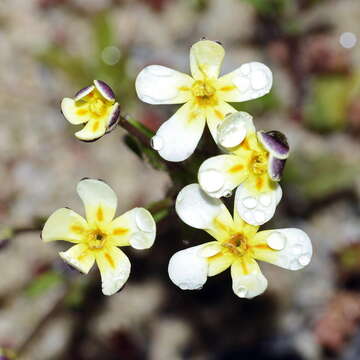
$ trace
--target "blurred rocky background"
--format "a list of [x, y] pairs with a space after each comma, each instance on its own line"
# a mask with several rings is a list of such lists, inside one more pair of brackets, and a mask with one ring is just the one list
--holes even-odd
[[[42, 360], [148, 359], [155, 360], [228, 360], [232, 359], [275, 360], [360, 360], [360, 2], [355, 0], [0, 0], [0, 267], [0, 359]], [[102, 79], [113, 86], [123, 110], [154, 131], [177, 107], [145, 105], [137, 99], [134, 90], [134, 79], [141, 68], [149, 64], [162, 64], [188, 72], [188, 52], [191, 45], [203, 36], [221, 41], [227, 52], [223, 69], [224, 74], [246, 61], [262, 61], [270, 66], [274, 74], [274, 88], [268, 96], [236, 106], [253, 114], [258, 129], [279, 129], [287, 134], [292, 150], [283, 181], [284, 199], [269, 227], [301, 227], [311, 236], [315, 250], [312, 263], [303, 271], [294, 273], [266, 265], [262, 267], [269, 280], [269, 291], [254, 300], [239, 299], [232, 292], [229, 271], [210, 279], [202, 291], [183, 292], [171, 283], [167, 275], [167, 262], [174, 252], [203, 241], [201, 232], [185, 228], [173, 212], [173, 199], [180, 187], [193, 180], [196, 169], [185, 174], [175, 166], [170, 177], [164, 165], [121, 128], [93, 143], [81, 143], [73, 135], [75, 129], [60, 115], [60, 101], [96, 79]], [[149, 206], [157, 215], [159, 235], [153, 248], [145, 252], [125, 249], [132, 260], [133, 269], [127, 285], [117, 294], [109, 298], [102, 296], [95, 267], [89, 276], [82, 276], [66, 267], [56, 253], [65, 248], [64, 244], [43, 244], [38, 236], [42, 221], [56, 208], [68, 206], [79, 212], [82, 207], [75, 191], [76, 183], [85, 176], [105, 179], [119, 196], [119, 213], [135, 206]], [[196, 156], [211, 152], [204, 139]]]

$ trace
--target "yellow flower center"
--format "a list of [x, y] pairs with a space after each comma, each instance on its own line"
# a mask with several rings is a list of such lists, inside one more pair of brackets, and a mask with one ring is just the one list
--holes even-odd
[[267, 172], [268, 164], [268, 157], [267, 153], [264, 152], [260, 153], [256, 152], [252, 157], [250, 161], [250, 171], [255, 175], [262, 175], [266, 173]]
[[234, 255], [239, 256], [243, 256], [248, 252], [249, 246], [248, 246], [246, 238], [243, 233], [236, 233], [232, 235], [231, 235], [229, 239], [222, 243], [222, 246], [228, 251]]
[[216, 89], [214, 85], [214, 80], [208, 79], [204, 79], [206, 80], [196, 80], [193, 84], [191, 89], [193, 97], [194, 97], [197, 104], [201, 106], [211, 105], [215, 105], [217, 104], [216, 95]]
[[91, 250], [98, 250], [103, 248], [106, 242], [107, 236], [108, 235], [99, 229], [94, 229], [96, 230], [91, 230], [88, 235], [88, 239], [87, 241], [88, 245]]
[[93, 114], [97, 116], [101, 116], [105, 114], [107, 106], [103, 100], [99, 98], [94, 98], [89, 101], [89, 109]]

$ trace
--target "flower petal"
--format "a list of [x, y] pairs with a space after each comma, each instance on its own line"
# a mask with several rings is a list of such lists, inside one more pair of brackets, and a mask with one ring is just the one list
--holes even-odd
[[127, 280], [130, 274], [131, 265], [129, 260], [127, 256], [121, 250], [114, 246], [112, 246], [96, 254], [96, 261], [99, 268], [101, 274], [102, 284], [102, 291], [104, 295], [112, 295], [121, 289]]
[[268, 174], [272, 181], [279, 181], [281, 180], [286, 161], [286, 159], [280, 159], [272, 155], [271, 154], [268, 163]]
[[202, 257], [209, 258], [214, 256], [220, 252], [221, 252], [222, 248], [220, 243], [217, 241], [214, 241], [203, 244], [198, 251], [198, 255]]
[[65, 252], [60, 252], [59, 254], [62, 259], [70, 265], [83, 273], [87, 274], [95, 262], [95, 258], [93, 254], [86, 245], [81, 243], [73, 246]]
[[135, 85], [138, 97], [144, 102], [151, 104], [179, 104], [187, 102], [190, 98], [191, 94], [191, 87], [194, 80], [188, 75], [166, 67], [158, 65], [152, 65], [146, 67], [138, 74]]
[[[242, 157], [231, 154], [226, 154], [213, 157], [205, 160], [199, 168], [198, 176], [198, 180], [201, 187], [209, 196], [217, 198], [231, 194], [232, 190], [244, 181], [248, 176], [248, 169], [247, 164], [248, 160], [247, 156]], [[243, 152], [247, 155], [250, 152]]]
[[242, 298], [247, 298], [251, 299], [263, 293], [266, 289], [268, 284], [267, 280], [263, 275], [256, 261], [252, 259], [242, 258], [235, 262], [231, 267], [231, 274], [233, 283], [232, 285], [234, 293], [238, 296]]
[[208, 276], [214, 276], [224, 271], [231, 266], [231, 265], [234, 261], [234, 257], [232, 254], [228, 253], [223, 253], [219, 252], [219, 253], [211, 257], [207, 257], [208, 263]]
[[106, 129], [107, 127], [106, 122], [101, 119], [96, 119], [92, 118], [94, 119], [90, 119], [83, 129], [75, 133], [75, 135], [79, 140], [88, 141], [93, 141], [100, 138], [101, 137], [106, 133]]
[[114, 102], [115, 100], [115, 95], [113, 91], [110, 86], [103, 81], [99, 80], [94, 80], [94, 84], [96, 88], [103, 97], [107, 100], [111, 102]]
[[282, 133], [278, 131], [269, 131], [267, 132], [263, 131], [259, 131], [257, 134], [259, 140], [269, 153], [276, 157], [280, 159], [285, 159], [288, 157], [290, 148], [289, 147], [286, 136]]
[[270, 220], [273, 216], [277, 205], [281, 199], [282, 193], [281, 189], [279, 185], [275, 183], [275, 187], [269, 191], [256, 193], [249, 191], [245, 183], [242, 183], [238, 188], [236, 192], [235, 199], [235, 209], [240, 217], [245, 221], [250, 224], [256, 226], [261, 225]]
[[255, 129], [251, 115], [245, 112], [234, 112], [236, 113], [231, 113], [226, 116], [223, 122], [219, 125], [218, 129], [217, 142], [223, 147], [228, 149], [237, 146], [242, 143], [248, 133], [252, 133], [255, 132]]
[[166, 160], [176, 162], [182, 161], [188, 158], [194, 151], [200, 139], [204, 129], [205, 123], [205, 116], [202, 111], [193, 108], [191, 104], [188, 102], [181, 107], [170, 119], [163, 123], [152, 140], [152, 147], [159, 152], [160, 156]]
[[88, 108], [88, 104], [83, 102], [81, 102], [77, 103], [77, 102], [70, 98], [64, 98], [61, 103], [61, 110], [65, 118], [72, 124], [77, 125], [88, 122], [90, 113], [89, 114]]
[[120, 117], [120, 105], [117, 103], [116, 103], [111, 107], [109, 118], [107, 126], [106, 133], [109, 133], [115, 129], [118, 124]]
[[141, 250], [150, 248], [154, 242], [156, 234], [156, 224], [150, 212], [143, 208], [135, 208], [131, 210], [113, 220], [111, 224], [112, 238], [115, 246], [122, 246], [131, 245], [133, 248]]
[[198, 184], [190, 184], [183, 188], [179, 193], [177, 197], [175, 206], [177, 214], [181, 219], [184, 222], [188, 225], [198, 229], [215, 230], [217, 229], [216, 222], [221, 221], [226, 226], [230, 226], [234, 223], [228, 210], [220, 200], [210, 197], [203, 192]]
[[283, 229], [269, 230], [258, 232], [253, 239], [253, 252], [256, 259], [268, 262], [286, 269], [293, 270], [299, 270], [309, 264], [312, 256], [312, 247], [311, 240], [305, 232], [299, 229], [293, 228]]
[[89, 85], [91, 86], [87, 86], [78, 91], [75, 95], [74, 98], [75, 101], [78, 101], [82, 99], [93, 91], [95, 87], [94, 85]]
[[213, 107], [209, 107], [207, 110], [206, 114], [206, 118], [209, 129], [215, 141], [218, 141], [218, 130], [220, 125], [224, 120], [227, 115], [237, 112], [237, 110], [230, 105], [223, 101], [220, 101], [218, 105]]
[[200, 40], [191, 47], [190, 54], [190, 63], [191, 71], [193, 78], [197, 79], [214, 78], [218, 78], [220, 72], [223, 59], [225, 55], [224, 48], [218, 43], [213, 41], [207, 40]]
[[84, 234], [88, 228], [88, 225], [84, 218], [79, 215], [75, 212], [67, 208], [62, 208], [55, 211], [47, 220], [43, 228], [41, 236], [44, 242], [48, 242], [58, 240], [62, 240], [75, 243], [79, 243], [83, 240]]
[[77, 191], [80, 197], [83, 202], [85, 209], [87, 221], [91, 224], [110, 223], [114, 216], [116, 211], [117, 205], [117, 198], [115, 193], [110, 186], [103, 181], [94, 179], [84, 179], [79, 182], [77, 186]]
[[179, 287], [184, 290], [190, 290], [201, 289], [207, 280], [208, 265], [206, 258], [199, 256], [198, 253], [203, 245], [192, 247], [187, 249], [176, 252], [170, 259], [168, 269], [169, 276], [172, 282]]
[[232, 102], [241, 102], [246, 101], [260, 97], [268, 93], [272, 86], [272, 71], [265, 65], [258, 62], [251, 62], [241, 65], [239, 68], [228, 74], [223, 76], [219, 79], [218, 86], [221, 98], [225, 101]]

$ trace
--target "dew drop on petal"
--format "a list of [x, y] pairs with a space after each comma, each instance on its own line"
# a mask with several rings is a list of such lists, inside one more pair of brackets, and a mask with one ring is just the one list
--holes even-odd
[[257, 206], [257, 202], [256, 198], [255, 198], [251, 196], [244, 198], [242, 202], [245, 208], [246, 207], [248, 209], [253, 209]]
[[296, 255], [300, 255], [302, 252], [303, 247], [300, 245], [295, 245], [292, 249], [293, 254]]
[[272, 199], [270, 194], [262, 194], [259, 199], [260, 203], [264, 206], [267, 207], [271, 205], [271, 201]]
[[286, 241], [286, 240], [283, 234], [279, 233], [281, 232], [273, 231], [267, 239], [267, 243], [269, 247], [275, 250], [280, 250], [284, 249]]
[[253, 88], [253, 89], [258, 90], [265, 88], [266, 84], [266, 77], [263, 71], [255, 71], [252, 75], [251, 80], [251, 84]]
[[262, 211], [258, 210], [254, 212], [254, 217], [257, 223], [263, 223], [265, 220], [265, 215]]
[[237, 292], [236, 292], [239, 297], [246, 297], [246, 296], [248, 292], [247, 288], [244, 286], [240, 286], [237, 288]]
[[230, 148], [236, 146], [240, 143], [242, 142], [246, 135], [247, 130], [246, 127], [245, 123], [239, 123], [228, 127], [227, 131], [220, 132], [219, 135], [219, 141], [220, 145], [225, 146], [223, 147]]
[[145, 232], [152, 232], [154, 229], [154, 224], [153, 220], [151, 216], [146, 210], [140, 208], [138, 209], [137, 209], [135, 217], [136, 224], [140, 230], [141, 230]]
[[158, 135], [154, 135], [156, 136], [152, 137], [151, 142], [150, 140], [151, 146], [154, 150], [159, 151], [163, 148], [164, 143], [162, 138]]
[[310, 256], [306, 255], [301, 255], [303, 256], [300, 256], [298, 260], [301, 265], [304, 266], [308, 265], [310, 262]]
[[215, 192], [219, 190], [224, 186], [225, 182], [225, 181], [224, 177], [222, 173], [215, 169], [208, 169], [201, 172], [200, 171], [199, 178], [200, 184], [201, 186], [205, 191], [210, 193]]

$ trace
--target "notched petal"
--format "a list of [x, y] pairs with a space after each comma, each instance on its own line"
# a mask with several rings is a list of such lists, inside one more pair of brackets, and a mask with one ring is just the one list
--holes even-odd
[[278, 131], [269, 131], [267, 132], [263, 131], [259, 131], [257, 135], [259, 140], [265, 148], [270, 153], [274, 156], [280, 159], [285, 159], [288, 157], [290, 148], [286, 137], [284, 134]]
[[101, 80], [94, 80], [94, 84], [96, 88], [105, 99], [112, 102], [115, 101], [115, 95], [113, 91], [110, 86], [103, 81]]

